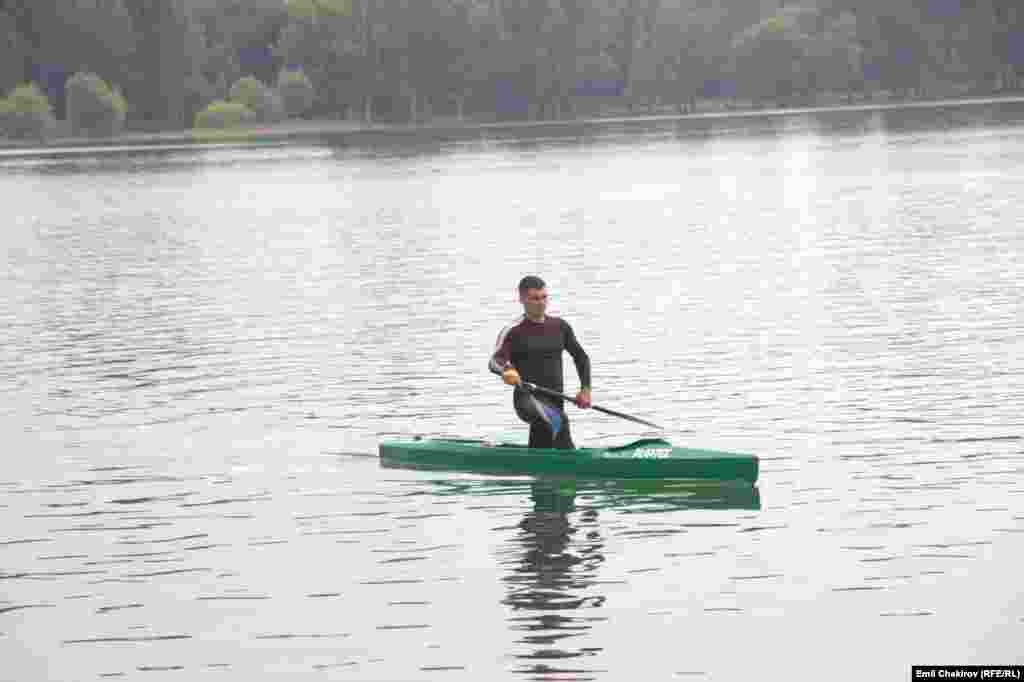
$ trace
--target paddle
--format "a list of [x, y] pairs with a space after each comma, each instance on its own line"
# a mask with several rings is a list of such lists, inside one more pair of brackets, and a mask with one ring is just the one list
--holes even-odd
[[[638, 423], [663, 431], [666, 430], [662, 426], [619, 412], [595, 405], [591, 405], [590, 409]], [[520, 385], [526, 390], [535, 392], [554, 397], [560, 398], [576, 404], [576, 399], [570, 396], [527, 382], [522, 382]]]

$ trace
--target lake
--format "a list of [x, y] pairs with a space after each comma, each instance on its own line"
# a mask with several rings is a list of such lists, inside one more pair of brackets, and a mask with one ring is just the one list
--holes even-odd
[[[280, 144], [20, 151], [0, 154], [0, 190], [9, 212], [0, 240], [0, 425], [5, 438], [0, 506], [0, 680], [190, 679], [564, 680], [909, 679], [911, 664], [1024, 664], [1024, 597], [1019, 586], [1024, 549], [1024, 229], [1024, 103], [944, 107], [527, 126], [447, 133], [329, 136]], [[485, 368], [499, 330], [521, 312], [514, 286], [525, 273], [546, 278], [554, 311], [570, 322], [593, 363], [594, 403], [665, 425], [673, 444], [758, 454], [762, 470], [757, 488], [646, 482], [530, 479], [381, 469], [375, 455], [380, 440], [442, 435], [525, 441], [508, 389]], [[651, 433], [641, 426], [592, 411], [571, 411], [576, 445], [619, 444]], [[576, 371], [566, 357], [566, 390], [576, 392]]]

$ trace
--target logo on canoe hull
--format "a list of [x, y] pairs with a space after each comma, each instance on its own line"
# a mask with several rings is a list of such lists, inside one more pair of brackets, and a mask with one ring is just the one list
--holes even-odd
[[630, 452], [630, 456], [633, 458], [642, 458], [659, 459], [670, 458], [672, 451], [672, 447], [644, 447], [635, 449]]

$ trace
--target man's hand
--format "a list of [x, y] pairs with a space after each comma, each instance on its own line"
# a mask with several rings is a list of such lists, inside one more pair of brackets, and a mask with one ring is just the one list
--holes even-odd
[[513, 386], [521, 384], [521, 378], [517, 370], [513, 367], [509, 367], [502, 372], [502, 380], [507, 384]]
[[581, 389], [576, 396], [576, 402], [577, 406], [583, 409], [587, 409], [592, 406], [591, 395], [591, 389]]

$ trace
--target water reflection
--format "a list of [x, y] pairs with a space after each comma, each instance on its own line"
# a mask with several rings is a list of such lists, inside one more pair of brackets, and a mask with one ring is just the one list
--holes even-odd
[[[537, 481], [531, 485], [530, 495], [533, 506], [518, 525], [519, 531], [509, 554], [501, 559], [508, 574], [503, 578], [509, 592], [504, 603], [512, 608], [511, 629], [523, 635], [516, 643], [529, 645], [530, 651], [513, 655], [525, 663], [515, 671], [532, 675], [596, 673], [579, 660], [566, 670], [562, 662], [597, 655], [603, 647], [569, 647], [562, 641], [587, 634], [595, 624], [607, 618], [591, 612], [604, 604], [606, 596], [587, 593], [595, 584], [598, 569], [605, 560], [602, 550], [604, 543], [598, 527], [597, 509], [576, 507], [576, 486], [573, 482]], [[589, 677], [562, 677], [559, 679], [593, 679]]]
[[[601, 671], [592, 661], [605, 647], [587, 645], [593, 629], [609, 618], [600, 612], [607, 599], [601, 587], [600, 570], [605, 561], [605, 541], [599, 521], [599, 510], [648, 513], [690, 509], [760, 509], [760, 499], [757, 487], [650, 480], [628, 481], [579, 481], [572, 479], [537, 479], [528, 485], [532, 506], [517, 525], [517, 535], [500, 551], [507, 595], [503, 603], [511, 608], [510, 629], [521, 636], [514, 642], [525, 649], [512, 655], [522, 663], [513, 670], [533, 680], [557, 679], [562, 680], [593, 680]], [[479, 488], [523, 487], [523, 482], [494, 482], [481, 484]], [[657, 532], [667, 534], [683, 531], [679, 528], [662, 528]]]

